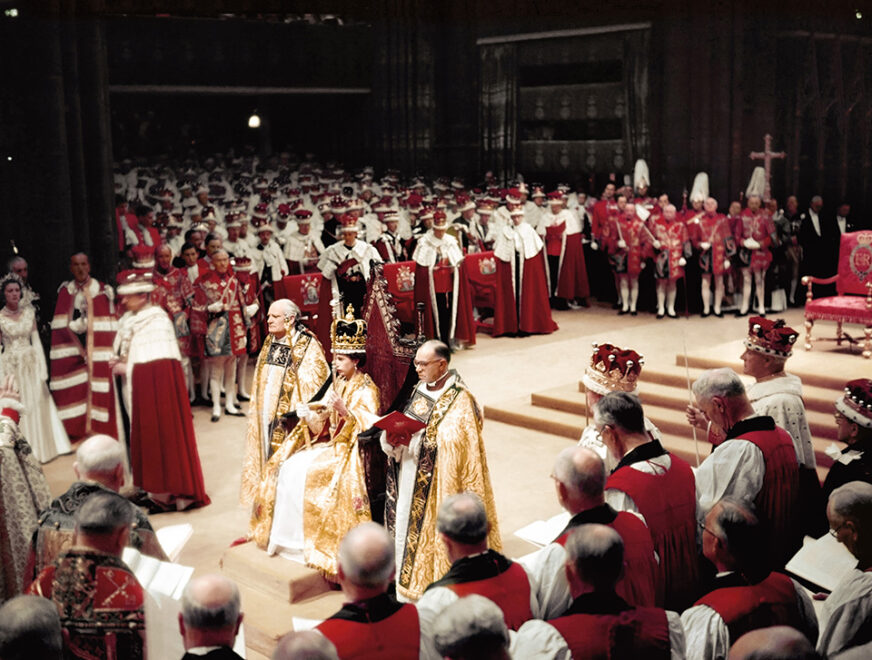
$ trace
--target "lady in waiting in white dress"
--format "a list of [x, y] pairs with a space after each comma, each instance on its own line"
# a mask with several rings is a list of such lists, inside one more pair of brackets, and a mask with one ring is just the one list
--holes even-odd
[[27, 438], [37, 459], [43, 464], [60, 454], [70, 453], [71, 449], [70, 442], [46, 383], [48, 375], [45, 357], [36, 327], [34, 308], [29, 304], [22, 304], [21, 299], [23, 284], [18, 275], [10, 274], [0, 280], [0, 286], [5, 304], [0, 311], [0, 341], [2, 348], [0, 355], [0, 374], [13, 375], [19, 387], [21, 400], [26, 412], [21, 416], [20, 426], [23, 436]]

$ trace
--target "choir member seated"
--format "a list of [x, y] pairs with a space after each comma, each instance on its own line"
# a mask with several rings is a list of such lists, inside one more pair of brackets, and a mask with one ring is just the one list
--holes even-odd
[[650, 607], [633, 607], [617, 595], [614, 588], [624, 569], [624, 544], [618, 532], [604, 525], [585, 524], [572, 531], [566, 545], [567, 557], [565, 569], [573, 600], [572, 604], [562, 616], [547, 621], [531, 620], [522, 626], [513, 640], [511, 650], [513, 657], [529, 659], [565, 657], [582, 658], [625, 658], [670, 657], [674, 660], [684, 657], [684, 636], [678, 613]]
[[318, 630], [334, 644], [340, 657], [344, 660], [381, 657], [399, 660], [427, 657], [432, 643], [427, 632], [419, 624], [419, 618], [415, 605], [399, 603], [394, 596], [387, 593], [395, 575], [394, 541], [382, 526], [369, 522], [355, 527], [343, 539], [339, 548], [338, 580], [346, 600], [344, 606], [335, 614], [317, 626]]
[[0, 658], [7, 660], [30, 660], [36, 658], [43, 660], [62, 660], [62, 633], [59, 616], [54, 604], [43, 598], [31, 595], [20, 595], [4, 603], [0, 609]]
[[857, 566], [846, 574], [824, 603], [821, 615], [821, 633], [817, 650], [827, 658], [845, 650], [872, 643], [872, 629], [869, 624], [872, 613], [872, 485], [864, 482], [854, 481], [839, 487], [830, 494], [827, 510], [831, 534], [857, 558]]
[[603, 461], [593, 450], [577, 446], [564, 449], [557, 458], [552, 473], [558, 500], [563, 508], [572, 516], [566, 527], [553, 542], [534, 555], [528, 564], [535, 588], [535, 595], [541, 617], [546, 619], [557, 616], [566, 610], [572, 601], [564, 567], [567, 556], [565, 545], [573, 530], [584, 524], [597, 523], [609, 526], [620, 534], [626, 550], [626, 569], [616, 585], [616, 592], [630, 604], [636, 606], [655, 606], [656, 588], [659, 571], [651, 535], [645, 524], [637, 516], [625, 511], [617, 512], [603, 499], [606, 477]]
[[456, 660], [511, 660], [508, 650], [509, 640], [509, 633], [500, 608], [490, 600], [478, 594], [473, 594], [461, 598], [445, 608], [440, 614], [434, 625], [433, 634], [435, 647], [440, 657]]
[[420, 617], [432, 619], [448, 605], [469, 594], [477, 594], [487, 597], [500, 607], [509, 628], [516, 630], [526, 621], [538, 614], [532, 580], [522, 566], [489, 548], [487, 538], [490, 527], [485, 507], [480, 498], [475, 493], [464, 493], [448, 497], [440, 505], [437, 516], [437, 530], [452, 566], [443, 577], [429, 585], [417, 605]]
[[771, 571], [766, 555], [759, 550], [765, 546], [765, 534], [761, 523], [751, 510], [739, 500], [725, 498], [718, 502], [706, 515], [702, 532], [703, 555], [714, 564], [718, 572], [711, 590], [681, 615], [686, 635], [688, 660], [704, 660], [727, 657], [732, 643], [751, 630], [778, 625], [788, 625], [800, 631], [813, 643], [817, 639], [818, 625], [811, 600], [800, 585], [784, 574]]

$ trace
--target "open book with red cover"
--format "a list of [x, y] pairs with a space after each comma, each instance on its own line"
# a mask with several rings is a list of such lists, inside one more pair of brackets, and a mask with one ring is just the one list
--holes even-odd
[[394, 411], [376, 421], [374, 426], [393, 434], [409, 437], [413, 434], [425, 428], [426, 424], [399, 411]]

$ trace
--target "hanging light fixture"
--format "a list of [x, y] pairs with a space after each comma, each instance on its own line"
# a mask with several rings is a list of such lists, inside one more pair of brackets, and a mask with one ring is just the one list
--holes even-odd
[[256, 129], [261, 126], [261, 119], [256, 110], [255, 110], [248, 119], [248, 124], [249, 128]]

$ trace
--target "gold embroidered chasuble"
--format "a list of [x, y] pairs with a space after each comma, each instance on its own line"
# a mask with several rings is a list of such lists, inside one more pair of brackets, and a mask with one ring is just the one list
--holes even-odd
[[293, 339], [293, 345], [276, 340], [271, 334], [267, 337], [257, 359], [251, 393], [251, 399], [241, 479], [240, 501], [249, 506], [254, 500], [264, 476], [264, 467], [271, 454], [276, 452], [289, 436], [281, 422], [282, 415], [295, 410], [298, 403], [308, 403], [328, 378], [329, 370], [320, 341], [307, 331], [298, 333]]
[[296, 426], [276, 453], [269, 459], [254, 503], [249, 535], [263, 550], [267, 548], [274, 517], [276, 492], [281, 466], [290, 456], [309, 447], [327, 432], [329, 439], [327, 447], [307, 469], [303, 511], [304, 554], [307, 564], [332, 577], [336, 575], [339, 543], [345, 534], [360, 523], [371, 520], [370, 502], [367, 493], [364, 470], [357, 442], [357, 435], [377, 421], [380, 401], [378, 388], [367, 374], [356, 372], [349, 381], [336, 376], [332, 389], [345, 403], [349, 416], [344, 419], [334, 410], [320, 414], [309, 424], [301, 422]]
[[450, 567], [451, 563], [436, 530], [436, 518], [439, 505], [448, 496], [463, 492], [475, 492], [484, 502], [490, 526], [488, 541], [490, 548], [501, 551], [501, 543], [493, 494], [482, 435], [482, 417], [477, 403], [471, 393], [458, 379], [433, 402], [424, 403], [417, 388], [405, 411], [427, 422], [419, 454], [412, 494], [399, 492], [399, 463], [389, 459], [386, 510], [386, 526], [395, 535], [398, 498], [411, 497], [407, 534], [403, 556], [398, 558], [397, 593], [407, 599], [418, 600], [430, 583], [442, 577]]

